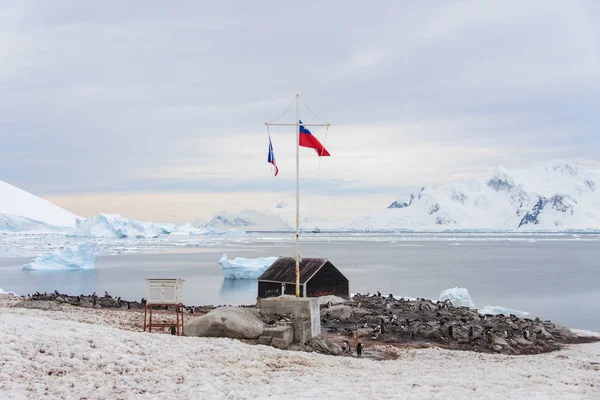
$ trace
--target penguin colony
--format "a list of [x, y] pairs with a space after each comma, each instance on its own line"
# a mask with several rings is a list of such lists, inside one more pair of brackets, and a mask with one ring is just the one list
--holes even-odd
[[549, 321], [543, 321], [539, 319], [519, 318], [514, 315], [480, 315], [476, 310], [465, 307], [454, 307], [449, 301], [439, 302], [423, 299], [412, 300], [396, 299], [391, 295], [385, 296], [378, 293], [373, 295], [356, 294], [350, 301], [340, 305], [325, 304], [321, 309], [321, 327], [323, 332], [328, 332], [330, 336], [348, 338], [357, 337], [364, 341], [406, 344], [431, 344], [446, 348], [510, 354], [534, 354], [556, 350], [563, 344], [583, 342], [567, 328]]

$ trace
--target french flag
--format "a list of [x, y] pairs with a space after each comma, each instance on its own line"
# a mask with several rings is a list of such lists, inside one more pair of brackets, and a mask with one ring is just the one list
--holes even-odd
[[302, 125], [302, 121], [299, 121], [299, 146], [311, 148], [315, 149], [319, 157], [320, 156], [330, 156], [330, 154], [327, 150], [309, 130]]
[[274, 176], [277, 176], [279, 171], [275, 160], [272, 143], [271, 144], [271, 139], [269, 136], [269, 145], [268, 158], [268, 162], [274, 166]]

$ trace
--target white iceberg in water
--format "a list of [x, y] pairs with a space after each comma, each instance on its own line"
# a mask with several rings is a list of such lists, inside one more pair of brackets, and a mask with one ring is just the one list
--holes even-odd
[[244, 236], [247, 234], [243, 231], [219, 232], [211, 228], [198, 228], [188, 224], [177, 225], [169, 223], [142, 222], [132, 218], [124, 218], [117, 214], [100, 214], [100, 215], [81, 220], [77, 220], [76, 226], [71, 233], [72, 236], [103, 238], [136, 238], [141, 239], [150, 238], [154, 238], [165, 235], [181, 236], [186, 235], [231, 236]]
[[478, 310], [479, 314], [486, 314], [495, 315], [502, 314], [507, 316], [512, 314], [518, 317], [525, 317], [529, 315], [528, 312], [516, 310], [499, 306], [485, 306]]
[[218, 262], [223, 272], [226, 279], [256, 279], [269, 267], [273, 264], [277, 257], [261, 257], [253, 259], [238, 257], [231, 260], [227, 258], [227, 254], [224, 254]]
[[469, 294], [467, 289], [455, 287], [447, 289], [440, 293], [439, 300], [442, 302], [449, 299], [453, 306], [458, 307], [463, 307], [476, 308]]
[[52, 253], [42, 256], [36, 257], [31, 263], [23, 265], [23, 270], [46, 270], [51, 271], [66, 270], [89, 269], [95, 268], [95, 262], [99, 255], [99, 244], [89, 241], [85, 241], [77, 245], [53, 251]]
[[134, 219], [124, 218], [117, 214], [100, 214], [100, 215], [82, 220], [77, 220], [76, 225], [72, 233], [73, 236], [110, 238], [149, 238], [156, 237], [163, 234], [169, 234], [170, 232], [165, 226], [151, 222], [141, 222]]

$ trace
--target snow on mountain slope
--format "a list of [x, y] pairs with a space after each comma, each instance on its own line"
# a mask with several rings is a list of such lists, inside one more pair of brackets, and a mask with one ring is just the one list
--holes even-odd
[[254, 210], [245, 210], [237, 213], [224, 211], [216, 214], [206, 225], [206, 227], [221, 230], [239, 229], [248, 230], [280, 230], [289, 228], [289, 225], [278, 215], [270, 215]]
[[13, 216], [17, 216], [51, 225], [73, 227], [78, 216], [41, 198], [0, 180], [0, 214], [9, 214]]
[[42, 222], [19, 216], [7, 214], [0, 214], [0, 232], [5, 233], [67, 233], [71, 228], [51, 225]]
[[510, 170], [499, 167], [487, 178], [483, 180], [443, 185], [436, 187], [423, 187], [421, 191], [411, 195], [408, 200], [396, 200], [385, 210], [362, 217], [352, 222], [348, 227], [353, 229], [376, 230], [388, 229], [392, 230], [403, 229], [419, 230], [472, 229], [511, 230], [527, 231], [534, 230], [600, 229], [600, 171], [585, 168], [572, 164], [559, 162], [535, 165], [528, 169]]

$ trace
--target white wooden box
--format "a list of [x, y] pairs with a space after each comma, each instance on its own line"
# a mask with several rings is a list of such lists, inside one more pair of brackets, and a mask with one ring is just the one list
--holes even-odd
[[146, 279], [147, 288], [146, 289], [146, 298], [148, 304], [175, 304], [182, 303], [182, 287], [184, 280], [182, 279]]

